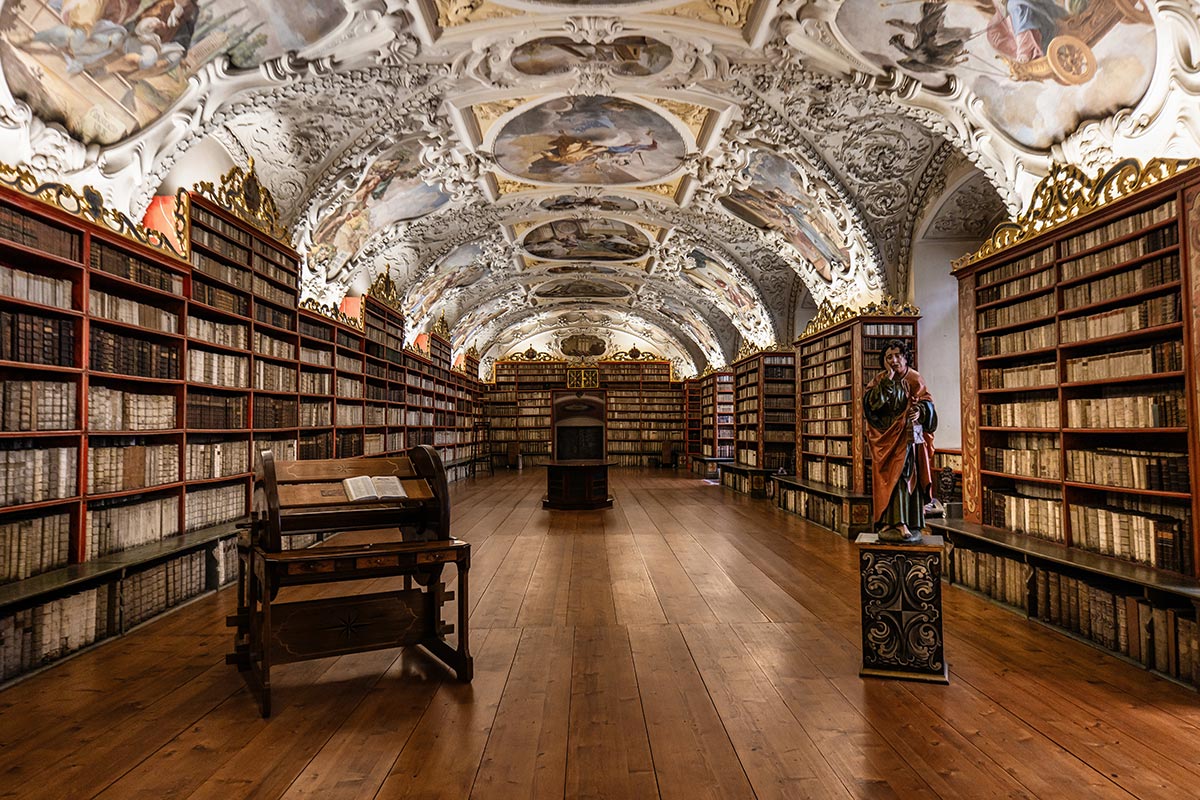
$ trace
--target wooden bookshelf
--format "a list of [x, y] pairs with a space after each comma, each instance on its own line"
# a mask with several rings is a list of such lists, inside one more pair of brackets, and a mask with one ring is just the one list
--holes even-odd
[[702, 378], [693, 378], [683, 382], [684, 406], [685, 446], [684, 454], [688, 457], [703, 455], [702, 420]]
[[520, 360], [500, 360], [494, 365], [493, 384], [484, 396], [491, 432], [490, 439], [495, 464], [514, 467], [518, 464], [533, 465], [543, 463], [551, 457], [551, 390], [566, 387], [566, 362], [553, 360], [524, 361]]
[[[1000, 600], [1173, 676], [1179, 666], [1138, 650], [1139, 628], [1150, 628], [1158, 646], [1194, 646], [1198, 549], [1194, 529], [1197, 477], [1192, 469], [1197, 447], [1195, 366], [1200, 338], [1192, 308], [1200, 289], [1200, 174], [1195, 170], [1177, 172], [1174, 162], [1154, 162], [1140, 173], [1134, 166], [1091, 180], [1064, 167], [1047, 178], [1038, 192], [1059, 192], [1073, 210], [1070, 219], [1030, 216], [955, 265], [959, 286], [963, 376], [962, 523], [947, 520], [961, 546], [1013, 561], [1030, 571], [1030, 592], [1014, 591]], [[1086, 597], [1101, 606], [1102, 617], [1084, 618], [1075, 607]], [[1054, 590], [1070, 596], [1070, 608], [1048, 595]], [[1138, 189], [1113, 201], [1117, 185]]]
[[919, 369], [917, 354], [917, 319], [915, 309], [888, 300], [851, 314], [824, 306], [795, 345], [799, 386], [795, 401], [798, 421], [795, 444], [797, 473], [793, 479], [780, 482], [776, 494], [779, 505], [850, 537], [872, 528], [871, 468], [862, 400], [865, 388], [880, 371], [880, 358], [885, 341], [895, 338], [906, 342], [912, 353], [911, 367]]
[[711, 373], [699, 379], [701, 408], [700, 417], [701, 450], [699, 455], [692, 455], [692, 471], [703, 477], [712, 478], [719, 477], [719, 464], [733, 462], [735, 453], [735, 408], [733, 386], [734, 377], [732, 372], [722, 371]]
[[[390, 306], [368, 296], [360, 321], [298, 309], [298, 254], [204, 195], [186, 197], [191, 235], [186, 257], [150, 247], [3, 189], [0, 193], [0, 389], [4, 402], [0, 418], [0, 542], [6, 555], [0, 575], [0, 682], [128, 629], [198, 593], [225, 585], [236, 576], [235, 524], [248, 513], [254, 453], [269, 448], [281, 460], [395, 453], [422, 442], [439, 448], [451, 479], [467, 474], [479, 394], [478, 379], [450, 369], [450, 342], [435, 334], [432, 359], [403, 349], [403, 317]], [[314, 540], [295, 537], [290, 546], [305, 546]], [[34, 634], [22, 645], [21, 630]]]
[[738, 466], [790, 473], [794, 460], [796, 415], [795, 406], [795, 355], [790, 351], [768, 351], [747, 356], [736, 362], [733, 369], [734, 385], [736, 449], [735, 459]]
[[609, 460], [623, 466], [671, 465], [684, 454], [684, 400], [682, 383], [671, 380], [671, 363], [661, 360], [636, 360], [632, 361], [599, 361], [601, 385], [606, 392], [608, 420], [607, 431]]

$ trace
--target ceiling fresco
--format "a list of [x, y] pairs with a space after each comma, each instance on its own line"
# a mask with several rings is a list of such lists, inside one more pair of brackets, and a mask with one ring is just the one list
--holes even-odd
[[516, 177], [537, 183], [618, 185], [651, 183], [663, 179], [680, 167], [688, 148], [681, 134], [664, 115], [638, 103], [621, 98], [593, 95], [555, 98], [523, 111], [505, 123], [493, 144], [499, 166]]
[[1149, 11], [1137, 0], [975, 0], [971, 2], [909, 2], [905, 0], [845, 0], [836, 22], [850, 44], [878, 65], [894, 67], [922, 83], [935, 87], [945, 85], [952, 74], [959, 77], [980, 99], [992, 123], [1028, 147], [1045, 147], [1072, 130], [1083, 119], [1096, 119], [1137, 103], [1148, 87], [1156, 59], [1155, 33]]
[[645, 256], [650, 248], [646, 235], [628, 223], [607, 219], [571, 219], [557, 220], [537, 226], [524, 235], [522, 245], [525, 251], [541, 259], [558, 260], [629, 261]]
[[682, 375], [730, 363], [747, 347], [788, 346], [798, 324], [823, 302], [854, 306], [911, 292], [912, 250], [918, 241], [969, 242], [983, 238], [998, 219], [1022, 209], [1054, 161], [1076, 164], [1090, 174], [1125, 157], [1200, 156], [1200, 68], [1193, 56], [1200, 20], [1181, 0], [515, 0], [314, 0], [296, 4], [273, 0], [27, 0], [0, 5], [0, 159], [29, 168], [44, 180], [95, 186], [112, 207], [139, 219], [155, 195], [195, 174], [214, 180], [231, 165], [254, 164], [303, 260], [302, 296], [333, 305], [387, 271], [401, 292], [409, 343], [444, 316], [458, 356], [474, 345], [488, 362], [529, 346], [578, 359], [635, 347], [671, 358]]
[[229, 0], [49, 0], [45, 2], [8, 2], [0, 11], [0, 63], [12, 95], [27, 100], [41, 119], [57, 121], [86, 143], [112, 144], [158, 118], [188, 87], [189, 78], [219, 56], [226, 56], [236, 67], [254, 67], [289, 50], [300, 50], [333, 30], [346, 15], [342, 0], [317, 0], [305, 3]]

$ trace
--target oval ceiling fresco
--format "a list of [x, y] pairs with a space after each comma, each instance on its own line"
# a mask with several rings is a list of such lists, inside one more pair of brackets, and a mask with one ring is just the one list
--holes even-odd
[[275, 1], [211, 0], [50, 0], [46, 2], [7, 3], [0, 15], [0, 67], [13, 95], [28, 102], [40, 119], [60, 122], [84, 143], [113, 144], [156, 120], [188, 87], [189, 79], [211, 61], [224, 54], [238, 67], [250, 68], [290, 51], [300, 50], [337, 27], [345, 16], [344, 0]]
[[560, 281], [540, 287], [535, 293], [537, 297], [548, 299], [598, 298], [621, 298], [630, 296], [630, 291], [625, 287], [609, 281], [576, 279], [572, 280]]
[[395, 222], [413, 219], [426, 215], [446, 203], [450, 198], [439, 189], [426, 183], [419, 178], [421, 145], [417, 136], [402, 141], [381, 155], [367, 170], [355, 191], [325, 217], [313, 233], [313, 244], [308, 257], [315, 263], [325, 265], [327, 274], [331, 274], [365, 245], [372, 232]]
[[602, 65], [618, 76], [648, 76], [663, 71], [672, 61], [672, 49], [665, 44], [649, 37], [620, 37], [612, 42], [591, 43], [575, 41], [566, 37], [551, 37], [538, 39], [522, 44], [513, 51], [511, 62], [514, 69], [524, 74], [538, 76], [564, 74], [581, 65]]
[[737, 190], [721, 201], [732, 212], [756, 226], [779, 231], [799, 254], [809, 261], [824, 280], [831, 281], [834, 263], [848, 263], [849, 255], [843, 237], [808, 195], [794, 166], [779, 156], [763, 151], [755, 151], [745, 172], [752, 182], [746, 189]]
[[894, 67], [930, 87], [942, 87], [953, 74], [983, 100], [982, 108], [997, 125], [1027, 147], [1044, 148], [1076, 128], [1081, 120], [1102, 118], [1121, 108], [1134, 106], [1148, 88], [1156, 59], [1155, 30], [1142, 0], [977, 0], [965, 3], [846, 0], [836, 19], [839, 30], [854, 47], [881, 66]]
[[635, 211], [638, 207], [635, 201], [627, 198], [611, 196], [595, 197], [585, 197], [573, 195], [560, 195], [555, 197], [543, 199], [538, 206], [547, 211], [565, 212], [583, 209], [609, 212], [620, 211]]
[[625, 261], [645, 256], [649, 248], [649, 242], [643, 233], [627, 223], [609, 219], [560, 219], [539, 225], [528, 232], [522, 242], [523, 248], [530, 254], [539, 258], [551, 260], [574, 260]]
[[625, 99], [606, 96], [577, 96], [556, 98], [532, 107], [507, 122], [496, 138], [493, 148], [499, 165], [513, 175], [526, 180], [543, 183], [619, 185], [648, 183], [660, 180], [678, 169], [687, 153], [687, 146], [681, 134], [665, 117], [649, 108]]

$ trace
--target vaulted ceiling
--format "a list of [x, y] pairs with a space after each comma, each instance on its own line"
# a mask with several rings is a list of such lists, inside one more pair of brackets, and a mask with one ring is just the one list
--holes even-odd
[[804, 310], [827, 300], [853, 305], [907, 292], [917, 225], [931, 238], [977, 240], [1003, 212], [1014, 213], [1053, 159], [1095, 169], [1127, 155], [1196, 155], [1196, 14], [1187, 0], [1168, 0], [1148, 9], [1141, 0], [958, 0], [943, 2], [856, 0], [316, 0], [49, 0], [0, 6], [0, 151], [44, 176], [98, 187], [113, 206], [139, 216], [154, 195], [253, 161], [305, 261], [304, 295], [333, 305], [388, 271], [402, 291], [411, 338], [444, 316], [459, 352], [473, 345], [489, 360], [531, 346], [555, 353], [607, 353], [634, 346], [674, 359], [684, 375], [732, 361], [741, 347], [788, 343]]

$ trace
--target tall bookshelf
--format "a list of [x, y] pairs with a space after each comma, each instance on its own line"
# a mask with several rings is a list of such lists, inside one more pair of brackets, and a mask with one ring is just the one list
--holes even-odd
[[498, 463], [508, 464], [510, 454], [515, 450], [521, 464], [537, 465], [550, 459], [552, 446], [551, 429], [551, 390], [566, 387], [566, 361], [545, 358], [537, 360], [505, 359], [497, 361], [493, 368], [493, 384], [490, 391], [485, 391], [485, 402], [491, 429], [492, 454]]
[[1200, 176], [1176, 162], [1155, 161], [1142, 170], [1128, 163], [1092, 180], [1070, 168], [1056, 169], [1037, 192], [1065, 200], [1001, 228], [982, 250], [957, 262], [963, 373], [963, 520], [937, 523], [966, 552], [986, 553], [957, 563], [964, 584], [981, 589], [979, 560], [998, 573], [1009, 563], [1026, 578], [1023, 582], [991, 580], [982, 589], [1038, 618], [1120, 652], [1173, 677], [1194, 680], [1181, 672], [1180, 660], [1195, 649], [1195, 604], [1200, 604], [1195, 519], [1198, 384], [1195, 375], [1200, 333], [1192, 310], [1200, 289]]
[[734, 376], [730, 371], [711, 372], [699, 379], [701, 411], [701, 453], [692, 457], [692, 471], [704, 477], [719, 477], [719, 463], [733, 461], [735, 453], [735, 406], [733, 386]]
[[635, 360], [599, 361], [601, 386], [606, 390], [608, 421], [608, 457], [621, 466], [644, 466], [663, 463], [670, 452], [672, 461], [684, 447], [684, 397], [682, 384], [673, 380], [669, 361], [654, 359], [637, 359], [635, 353]]
[[[181, 246], [172, 250], [162, 235], [131, 226], [123, 237], [111, 216], [101, 226], [12, 191], [0, 190], [0, 449], [0, 553], [0, 682], [128, 629], [202, 592], [227, 584], [237, 575], [236, 523], [248, 513], [254, 452], [268, 447], [281, 459], [393, 453], [420, 441], [440, 448], [452, 479], [466, 473], [454, 461], [469, 452], [480, 383], [449, 368], [449, 341], [441, 338], [438, 361], [401, 351], [403, 320], [393, 308], [368, 297], [361, 317], [297, 309], [298, 255], [277, 239], [278, 229], [249, 213], [236, 187], [256, 178], [234, 169], [219, 192], [201, 191], [179, 197]], [[408, 412], [421, 414], [418, 422], [408, 425]], [[70, 197], [65, 186], [50, 197]], [[91, 208], [79, 197], [75, 208]]]
[[871, 530], [871, 468], [862, 400], [865, 388], [880, 371], [881, 350], [890, 338], [904, 341], [912, 353], [911, 366], [918, 369], [917, 346], [917, 309], [888, 299], [855, 311], [824, 304], [795, 345], [798, 373], [796, 451], [797, 475], [777, 480], [776, 498], [780, 506], [848, 536]]
[[685, 455], [689, 457], [703, 455], [702, 422], [702, 382], [700, 378], [693, 378], [684, 381], [683, 386], [684, 397]]
[[795, 431], [795, 359], [792, 351], [768, 351], [745, 356], [733, 365], [735, 464], [721, 464], [722, 484], [755, 496], [765, 496], [770, 488], [765, 477], [776, 472], [787, 472], [793, 464]]

